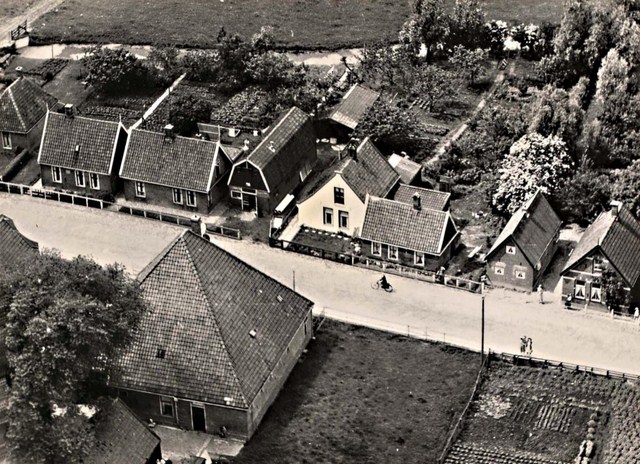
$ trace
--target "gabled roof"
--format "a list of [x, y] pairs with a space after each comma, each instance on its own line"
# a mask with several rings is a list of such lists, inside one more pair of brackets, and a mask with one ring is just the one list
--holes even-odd
[[57, 99], [46, 92], [37, 84], [28, 78], [21, 78], [15, 81], [0, 94], [0, 131], [25, 134], [31, 130], [33, 126], [45, 116], [48, 108], [52, 107], [57, 103]]
[[458, 233], [457, 229], [449, 212], [426, 208], [417, 210], [411, 205], [397, 201], [369, 196], [367, 199], [365, 216], [360, 237], [363, 239], [391, 245], [410, 250], [419, 251], [434, 255], [440, 255]]
[[214, 180], [214, 170], [218, 156], [227, 156], [220, 143], [194, 138], [176, 136], [171, 140], [167, 140], [164, 133], [137, 129], [133, 129], [130, 134], [120, 172], [120, 177], [127, 179], [208, 193]]
[[355, 83], [345, 95], [341, 101], [330, 114], [329, 119], [345, 126], [351, 129], [355, 129], [379, 97], [380, 93]]
[[84, 464], [146, 464], [160, 443], [160, 438], [143, 423], [135, 415], [119, 398], [111, 401], [101, 412], [95, 431], [96, 435], [95, 444], [83, 460]]
[[406, 184], [409, 184], [414, 181], [416, 177], [420, 175], [422, 167], [420, 164], [413, 161], [408, 158], [393, 153], [388, 160], [389, 163], [399, 175], [402, 182]]
[[39, 164], [48, 165], [97, 173], [107, 175], [111, 175], [118, 137], [120, 130], [124, 130], [124, 126], [117, 122], [100, 120], [76, 115], [71, 117], [55, 112], [50, 111], [47, 116], [38, 159]]
[[3, 267], [10, 265], [17, 265], [24, 257], [35, 256], [38, 252], [38, 243], [28, 239], [19, 232], [11, 219], [5, 216], [0, 214], [0, 261]]
[[393, 194], [392, 199], [401, 202], [408, 204], [413, 205], [413, 198], [415, 194], [419, 194], [422, 208], [441, 210], [446, 210], [450, 200], [450, 193], [400, 184]]
[[487, 254], [487, 260], [511, 238], [522, 252], [532, 267], [538, 270], [542, 256], [554, 239], [561, 225], [561, 221], [542, 192], [538, 190], [513, 214]]
[[640, 280], [640, 223], [624, 205], [620, 205], [619, 211], [616, 216], [611, 210], [600, 214], [592, 224], [586, 230], [570, 257], [562, 273], [566, 272], [599, 248], [612, 265], [627, 282], [630, 287], [634, 288]]
[[[120, 359], [121, 376], [113, 382], [115, 386], [205, 402], [247, 408], [271, 373], [305, 318], [309, 316], [313, 303], [213, 244], [188, 230], [167, 247], [139, 276], [144, 296], [150, 307], [142, 320], [132, 345]], [[158, 350], [164, 350], [164, 358], [158, 357]]]

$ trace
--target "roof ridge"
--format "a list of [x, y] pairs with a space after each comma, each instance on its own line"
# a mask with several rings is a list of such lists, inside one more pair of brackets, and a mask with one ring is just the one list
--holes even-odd
[[8, 88], [7, 91], [10, 100], [13, 106], [13, 107], [22, 127], [26, 130], [27, 128], [21, 113], [15, 100], [15, 97], [13, 93], [13, 89]]
[[[371, 195], [371, 199], [375, 201], [379, 200], [384, 201], [396, 203], [403, 206], [405, 208], [414, 208], [411, 204], [397, 200], [389, 198], [379, 197]], [[421, 206], [420, 211], [432, 211], [438, 213], [447, 214], [449, 211], [444, 211], [434, 208]]]
[[[85, 116], [80, 114], [75, 114], [73, 118], [74, 119], [80, 119], [92, 121], [100, 123], [111, 124], [118, 126], [122, 124], [120, 121], [116, 122], [117, 121], [112, 121]], [[53, 110], [49, 109], [49, 113], [56, 115], [56, 117], [67, 118], [67, 116], [56, 111], [51, 111]]]
[[291, 114], [297, 107], [294, 105], [285, 113], [278, 122], [260, 142], [251, 152], [247, 155], [246, 160], [250, 160], [253, 155], [274, 133], [281, 125]]
[[[194, 137], [188, 137], [176, 134], [175, 137], [177, 139], [181, 139], [189, 141], [193, 141], [199, 143], [201, 142], [206, 143], [216, 144], [220, 142], [219, 140], [214, 141], [212, 140], [207, 140]], [[147, 129], [133, 128], [132, 133], [137, 131], [144, 132], [156, 135], [163, 135], [163, 132], [157, 131], [152, 131]]]

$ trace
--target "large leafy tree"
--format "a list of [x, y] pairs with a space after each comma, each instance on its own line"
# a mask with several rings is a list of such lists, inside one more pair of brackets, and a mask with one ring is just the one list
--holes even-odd
[[140, 83], [140, 79], [144, 73], [144, 70], [136, 57], [131, 53], [123, 48], [113, 49], [105, 47], [95, 46], [89, 50], [82, 61], [88, 73], [88, 81], [99, 90], [105, 92], [110, 92], [116, 89], [134, 87]]
[[469, 80], [472, 85], [475, 83], [475, 80], [483, 70], [483, 64], [487, 57], [487, 52], [484, 50], [479, 48], [473, 49], [468, 49], [461, 45], [459, 45], [454, 47], [452, 55], [449, 57], [449, 61], [457, 67], [465, 78]]
[[612, 198], [623, 202], [640, 221], [640, 160], [636, 160], [625, 169], [621, 169], [613, 171], [612, 176]]
[[412, 15], [405, 23], [399, 35], [400, 42], [406, 46], [412, 51], [414, 56], [418, 54], [423, 44], [427, 49], [427, 60], [431, 61], [437, 45], [445, 43], [450, 32], [450, 28], [448, 14], [441, 0], [414, 0], [412, 4]]
[[468, 48], [476, 48], [488, 45], [485, 24], [485, 13], [482, 9], [478, 0], [456, 0], [450, 20], [450, 35], [448, 41], [448, 46], [462, 45]]
[[416, 147], [420, 144], [416, 141], [419, 124], [413, 114], [398, 107], [390, 103], [383, 99], [378, 99], [374, 105], [369, 111], [362, 122], [358, 126], [356, 130], [356, 136], [362, 138], [369, 136], [376, 144], [376, 146], [385, 152], [398, 152], [405, 151], [415, 153]]
[[553, 193], [563, 180], [571, 176], [572, 170], [572, 162], [564, 142], [555, 136], [544, 137], [536, 132], [524, 136], [511, 146], [510, 150], [503, 160], [499, 169], [500, 175], [497, 188], [492, 199], [493, 206], [499, 212], [506, 214], [512, 214], [522, 205], [524, 201], [539, 188], [545, 193]]
[[209, 122], [211, 115], [212, 107], [210, 103], [205, 100], [200, 99], [192, 95], [182, 95], [172, 98], [169, 104], [169, 120], [179, 134], [186, 136], [191, 136], [197, 132], [197, 122], [205, 123]]
[[43, 464], [79, 463], [94, 441], [92, 425], [80, 411], [78, 404], [98, 405], [118, 352], [130, 342], [145, 308], [139, 285], [126, 275], [123, 268], [117, 265], [102, 267], [88, 258], [80, 257], [67, 261], [55, 253], [45, 252], [34, 261], [11, 273], [2, 275], [0, 284], [10, 297], [2, 303], [0, 310], [7, 313], [6, 340], [8, 359], [11, 370], [11, 392], [8, 439], [15, 462]]
[[437, 103], [441, 102], [456, 94], [459, 87], [459, 79], [453, 73], [435, 65], [425, 65], [417, 68], [415, 79], [412, 88], [412, 92], [426, 101], [428, 111], [433, 111]]

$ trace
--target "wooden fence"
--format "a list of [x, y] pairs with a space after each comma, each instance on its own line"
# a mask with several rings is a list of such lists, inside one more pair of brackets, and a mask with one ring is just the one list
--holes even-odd
[[[0, 182], [0, 192], [23, 195], [28, 195], [33, 197], [97, 209], [106, 210], [159, 221], [185, 227], [191, 227], [191, 218], [181, 215], [157, 211], [149, 209], [117, 204], [100, 199], [74, 194], [45, 189], [37, 189], [26, 185], [4, 182]], [[241, 239], [241, 232], [237, 229], [207, 224], [206, 227], [208, 233], [237, 239]]]

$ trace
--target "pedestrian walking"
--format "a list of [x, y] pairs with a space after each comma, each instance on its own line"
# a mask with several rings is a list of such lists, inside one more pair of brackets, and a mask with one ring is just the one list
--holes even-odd
[[532, 355], [533, 347], [533, 342], [532, 338], [529, 337], [527, 340], [527, 353], [530, 357]]
[[527, 346], [527, 340], [528, 340], [526, 336], [522, 336], [520, 340], [520, 350], [521, 354], [525, 354]]
[[538, 285], [537, 290], [538, 295], [539, 299], [539, 304], [544, 304], [544, 300], [543, 295], [544, 291], [542, 285]]
[[640, 308], [636, 306], [635, 308], [633, 317], [635, 321], [638, 321], [640, 318]]

